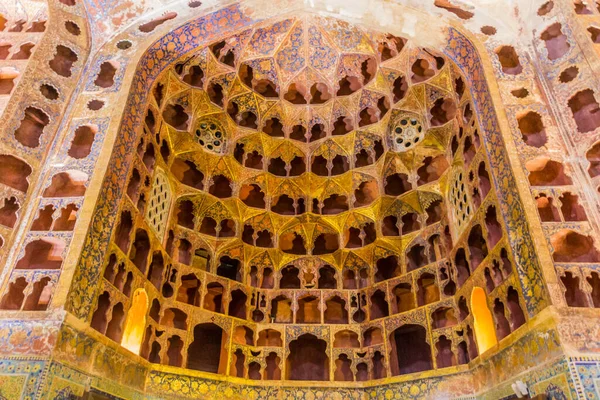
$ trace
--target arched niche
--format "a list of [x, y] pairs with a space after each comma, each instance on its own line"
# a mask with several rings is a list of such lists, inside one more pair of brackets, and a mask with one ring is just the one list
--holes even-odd
[[329, 365], [330, 361], [327, 354], [327, 345], [326, 341], [308, 333], [300, 336], [296, 339], [291, 341], [289, 345], [289, 353], [286, 365], [286, 379], [291, 380], [314, 381], [329, 381]]

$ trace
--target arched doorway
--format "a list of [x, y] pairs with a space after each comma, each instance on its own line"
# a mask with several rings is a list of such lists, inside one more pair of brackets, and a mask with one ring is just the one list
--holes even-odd
[[[221, 327], [212, 323], [203, 323], [195, 326], [193, 332], [193, 341], [188, 349], [187, 368], [202, 371], [216, 373], [223, 372], [224, 366], [222, 362], [223, 344], [228, 343], [224, 339], [223, 331]], [[226, 361], [226, 357], [223, 359]]]
[[427, 331], [423, 326], [412, 324], [406, 324], [394, 330], [390, 336], [391, 350], [391, 371], [393, 376], [429, 370], [433, 368], [431, 348], [427, 340]]
[[483, 354], [483, 353], [497, 344], [497, 340], [492, 315], [488, 307], [485, 292], [481, 287], [474, 287], [471, 296], [471, 307], [474, 318], [474, 328], [479, 354]]
[[148, 297], [144, 289], [137, 289], [134, 293], [132, 303], [128, 313], [121, 345], [136, 354], [139, 354], [141, 345], [143, 340], [144, 332], [146, 324], [146, 315], [148, 307]]

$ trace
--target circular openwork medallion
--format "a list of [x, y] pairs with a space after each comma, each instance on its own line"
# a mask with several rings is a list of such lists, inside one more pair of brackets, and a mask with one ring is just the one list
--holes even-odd
[[424, 130], [420, 122], [415, 117], [406, 117], [399, 120], [392, 128], [391, 135], [392, 133], [392, 142], [395, 152], [404, 152], [409, 150], [415, 146], [421, 141], [423, 140], [424, 134]]
[[223, 125], [218, 120], [210, 118], [203, 118], [198, 123], [195, 132], [196, 138], [199, 144], [203, 146], [207, 150], [211, 151], [218, 154], [224, 154], [226, 146], [225, 135], [225, 131]]

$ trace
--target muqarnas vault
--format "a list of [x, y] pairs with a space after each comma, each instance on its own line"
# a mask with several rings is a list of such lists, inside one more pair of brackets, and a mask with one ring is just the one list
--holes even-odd
[[600, 165], [600, 3], [589, 0], [513, 1], [491, 0], [481, 4], [467, 0], [338, 2], [333, 0], [297, 1], [167, 1], [17, 0], [0, 6], [0, 354], [0, 399], [600, 399], [600, 214], [598, 208]]

